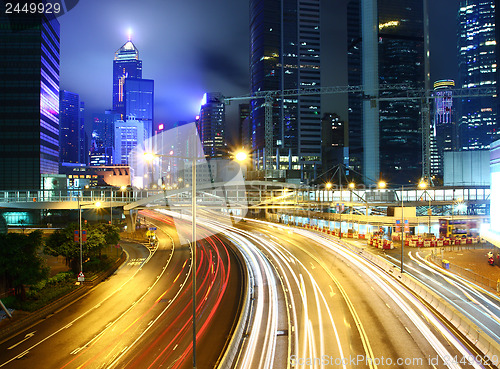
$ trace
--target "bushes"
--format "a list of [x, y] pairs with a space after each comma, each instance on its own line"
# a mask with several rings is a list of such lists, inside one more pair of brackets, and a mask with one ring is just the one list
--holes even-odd
[[71, 272], [61, 272], [53, 277], [42, 281], [30, 287], [26, 294], [26, 298], [24, 301], [15, 298], [15, 296], [10, 296], [2, 300], [7, 307], [25, 311], [32, 312], [44, 306], [70, 292], [77, 287], [75, 284], [75, 275]]

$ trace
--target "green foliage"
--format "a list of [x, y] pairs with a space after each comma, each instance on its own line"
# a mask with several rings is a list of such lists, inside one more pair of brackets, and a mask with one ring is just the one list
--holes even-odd
[[9, 287], [13, 287], [17, 297], [21, 294], [24, 298], [24, 285], [35, 284], [48, 277], [49, 269], [46, 265], [45, 261], [39, 254], [43, 245], [43, 241], [42, 232], [38, 230], [27, 234], [20, 234], [14, 233], [0, 234], [0, 275], [3, 275]]
[[[69, 224], [66, 228], [57, 230], [48, 237], [46, 241], [45, 252], [50, 255], [57, 256], [61, 255], [66, 258], [67, 262], [75, 273], [79, 270], [79, 261], [80, 253], [79, 242], [74, 242], [74, 231], [79, 229], [77, 224]], [[95, 258], [101, 255], [101, 252], [104, 247], [118, 243], [119, 239], [119, 230], [117, 227], [105, 224], [98, 224], [96, 225], [84, 225], [83, 229], [87, 230], [87, 241], [82, 244], [82, 252], [84, 261]]]
[[6, 306], [6, 307], [31, 312], [40, 308], [70, 292], [77, 287], [75, 284], [75, 275], [71, 272], [62, 272], [51, 278], [47, 279], [42, 282], [30, 287], [29, 291], [26, 294], [26, 299], [23, 300], [17, 299], [13, 296], [10, 296], [2, 300]]

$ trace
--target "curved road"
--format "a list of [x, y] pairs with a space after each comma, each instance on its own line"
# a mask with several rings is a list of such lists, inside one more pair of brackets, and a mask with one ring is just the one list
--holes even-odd
[[[122, 242], [123, 247], [129, 255], [127, 262], [118, 272], [82, 298], [48, 318], [0, 344], [0, 367], [11, 368], [97, 368], [101, 367], [138, 368], [153, 368], [164, 366], [175, 368], [192, 367], [191, 316], [191, 274], [192, 264], [190, 247], [179, 243], [172, 221], [169, 217], [157, 215], [153, 212], [143, 212], [157, 226], [160, 243], [157, 249], [150, 251], [146, 248], [132, 243]], [[214, 236], [198, 241], [197, 288], [198, 360], [201, 368], [213, 366], [223, 350], [239, 307], [240, 270], [234, 256], [219, 239]], [[208, 337], [209, 330], [217, 333]], [[26, 333], [35, 333], [27, 339]], [[223, 304], [225, 309], [216, 309]]]

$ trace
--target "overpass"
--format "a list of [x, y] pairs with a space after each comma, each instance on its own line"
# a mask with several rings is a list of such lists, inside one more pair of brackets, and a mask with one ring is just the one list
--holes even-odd
[[[261, 181], [231, 181], [218, 183], [197, 184], [197, 204], [201, 207], [216, 209], [220, 211], [230, 211], [244, 215], [248, 211], [255, 214], [282, 213], [306, 216], [311, 212], [322, 213], [331, 213], [331, 209], [350, 209], [351, 219], [361, 216], [373, 218], [375, 222], [386, 223], [379, 216], [393, 216], [388, 209], [404, 206], [426, 210], [431, 207], [433, 216], [451, 216], [455, 213], [489, 215], [490, 187], [436, 187], [425, 189], [412, 188], [384, 189], [365, 187], [352, 189], [337, 187], [327, 190], [281, 182]], [[76, 210], [80, 207], [87, 207], [99, 201], [102, 207], [122, 208], [129, 222], [133, 223], [137, 209], [160, 207], [189, 211], [191, 204], [191, 193], [188, 187], [174, 190], [152, 190], [134, 189], [123, 191], [119, 189], [45, 190], [28, 190], [0, 191], [0, 209], [49, 210]], [[337, 215], [325, 214], [320, 217], [330, 219]]]

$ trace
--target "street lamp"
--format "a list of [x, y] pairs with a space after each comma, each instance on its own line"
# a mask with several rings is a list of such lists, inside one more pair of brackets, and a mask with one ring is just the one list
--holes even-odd
[[[82, 283], [83, 281], [83, 249], [82, 244], [83, 246], [82, 231], [82, 209], [85, 204], [81, 204], [80, 201], [80, 195], [78, 198], [79, 222], [79, 238], [80, 258], [80, 270], [79, 279], [81, 275], [82, 277]], [[99, 201], [92, 205], [96, 208], [100, 208], [101, 207], [101, 203]]]
[[[192, 251], [193, 255], [192, 282], [192, 298], [193, 302], [192, 306], [193, 336], [193, 368], [196, 368], [196, 331], [197, 333], [196, 324], [196, 270], [197, 266], [196, 239], [196, 185], [196, 163], [198, 159], [202, 159], [205, 157], [198, 157], [197, 148], [197, 136], [193, 134], [191, 140], [193, 152], [191, 157], [175, 156], [171, 150], [169, 154], [156, 154], [148, 152], [144, 154], [144, 159], [149, 162], [151, 162], [157, 157], [166, 157], [180, 159], [191, 160], [192, 164], [192, 183], [191, 187], [192, 197]], [[245, 152], [240, 151], [235, 154], [235, 159], [240, 162], [246, 160], [247, 156]], [[178, 178], [179, 187], [183, 180], [182, 178]], [[173, 187], [177, 187], [176, 183]]]
[[429, 193], [427, 191], [428, 183], [422, 179], [419, 183], [418, 186], [420, 189], [424, 189], [425, 190], [424, 194], [427, 193], [427, 195], [429, 198], [429, 203], [427, 212], [428, 214], [428, 234], [432, 233], [431, 232], [431, 212], [432, 214], [431, 205], [431, 197]]

